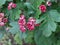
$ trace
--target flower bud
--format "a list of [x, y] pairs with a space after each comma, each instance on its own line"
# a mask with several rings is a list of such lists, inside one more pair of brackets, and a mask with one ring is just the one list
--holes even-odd
[[0, 22], [0, 26], [4, 26], [5, 25], [4, 22]]
[[46, 12], [46, 6], [44, 5], [40, 5], [39, 8], [41, 11], [42, 12]]
[[16, 8], [16, 4], [14, 2], [12, 5], [12, 8]]

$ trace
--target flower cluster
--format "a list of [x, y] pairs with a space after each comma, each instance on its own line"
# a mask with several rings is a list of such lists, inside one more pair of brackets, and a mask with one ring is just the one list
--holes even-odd
[[36, 19], [35, 19], [32, 17], [30, 17], [26, 25], [29, 31], [30, 30], [34, 30], [35, 26]]
[[25, 26], [26, 24], [25, 16], [23, 15], [21, 15], [18, 21], [19, 27], [20, 25], [20, 30], [23, 32], [27, 31], [26, 30]]
[[12, 2], [10, 2], [8, 6], [8, 10], [11, 10], [12, 8], [16, 8], [16, 4]]
[[[41, 24], [36, 24], [36, 19], [32, 17], [29, 18], [27, 23], [24, 15], [20, 15], [20, 17], [18, 21], [19, 27], [22, 32], [25, 32], [27, 28], [29, 31], [30, 29], [30, 31], [35, 29], [35, 26], [39, 26]], [[46, 5], [49, 6], [51, 6], [51, 2], [49, 1], [47, 1], [45, 6], [44, 4], [43, 4], [39, 6], [39, 8], [41, 11], [42, 12], [46, 12], [46, 8], [47, 10]], [[13, 9], [11, 8], [16, 8], [16, 4], [12, 2], [10, 2], [8, 6], [8, 10]], [[7, 19], [5, 18], [4, 17], [3, 21], [5, 24], [7, 22]], [[1, 16], [0, 15], [0, 17], [1, 17]], [[1, 20], [1, 19], [0, 18], [0, 20]], [[2, 24], [3, 24], [3, 23], [2, 22]], [[5, 21], [6, 21], [6, 22], [5, 22]]]
[[[41, 11], [42, 12], [46, 12], [46, 6], [42, 4], [42, 5], [39, 6], [39, 8]], [[50, 1], [47, 1], [46, 4], [47, 6], [51, 6], [52, 5]]]
[[31, 31], [32, 30], [36, 29], [35, 28], [35, 26], [39, 26], [39, 24], [36, 24], [36, 19], [32, 17], [29, 18], [27, 23], [26, 24], [26, 20], [24, 15], [21, 15], [18, 21], [19, 26], [21, 31], [24, 32], [26, 31], [26, 28]]
[[7, 18], [4, 18], [4, 13], [0, 13], [0, 26], [4, 26], [6, 22], [7, 24], [8, 20]]

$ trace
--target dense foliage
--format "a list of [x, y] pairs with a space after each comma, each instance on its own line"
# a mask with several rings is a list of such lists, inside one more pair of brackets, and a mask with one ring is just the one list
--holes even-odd
[[[60, 45], [60, 0], [0, 0], [0, 39], [2, 39], [0, 42], [3, 42], [3, 44], [10, 45], [16, 45], [11, 42], [17, 43], [15, 44], [17, 45], [23, 45], [23, 43], [28, 43], [32, 45]], [[4, 39], [8, 39], [8, 41], [7, 41]], [[4, 40], [6, 41], [4, 42], [3, 40]], [[4, 43], [6, 42], [7, 42], [9, 43]]]

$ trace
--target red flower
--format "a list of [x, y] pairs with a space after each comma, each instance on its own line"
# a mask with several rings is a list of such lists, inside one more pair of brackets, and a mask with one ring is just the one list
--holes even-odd
[[4, 26], [5, 25], [4, 22], [0, 22], [0, 26]]
[[7, 18], [3, 18], [3, 22], [6, 23], [8, 22], [8, 19]]
[[32, 23], [33, 22], [27, 22], [26, 26], [28, 29], [29, 30], [34, 30], [35, 27], [34, 26]]
[[0, 13], [0, 18], [4, 18], [4, 13]]
[[23, 33], [24, 31], [25, 33], [26, 29], [24, 26], [20, 25], [20, 29]]
[[44, 5], [40, 5], [39, 8], [41, 11], [42, 12], [46, 12], [46, 6]]
[[51, 6], [53, 4], [49, 1], [47, 1], [47, 6]]
[[12, 8], [16, 8], [16, 4], [14, 2], [12, 5]]

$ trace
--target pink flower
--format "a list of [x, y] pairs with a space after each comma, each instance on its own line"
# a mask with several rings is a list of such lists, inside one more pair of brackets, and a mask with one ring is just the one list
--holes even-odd
[[7, 27], [6, 30], [7, 31], [11, 28], [9, 27]]
[[35, 29], [35, 26], [39, 26], [41, 24], [36, 24], [36, 19], [32, 17], [29, 18], [27, 24], [26, 23], [25, 16], [23, 15], [21, 15], [18, 21], [19, 27], [20, 25], [20, 30], [23, 32], [27, 31], [26, 30], [26, 28], [31, 31]]
[[13, 2], [10, 2], [8, 6], [8, 10], [11, 10], [12, 9], [11, 5], [12, 7]]
[[12, 5], [12, 8], [16, 8], [16, 4], [14, 2]]
[[23, 32], [27, 31], [26, 30], [25, 26], [26, 22], [25, 17], [24, 15], [21, 15], [18, 21], [19, 27], [20, 25], [20, 30]]
[[26, 23], [25, 16], [23, 15], [21, 15], [18, 21], [18, 24], [21, 25], [25, 25]]
[[0, 13], [0, 18], [4, 18], [4, 13]]
[[34, 26], [32, 23], [33, 22], [27, 22], [26, 26], [28, 29], [29, 30], [34, 30], [35, 27]]
[[26, 29], [24, 26], [20, 25], [20, 29], [23, 33], [24, 31], [25, 33]]
[[12, 9], [11, 6], [8, 6], [8, 10], [11, 10]]
[[10, 2], [8, 6], [10, 6], [11, 7], [13, 3], [14, 2]]
[[28, 21], [33, 23], [34, 25], [36, 21], [36, 19], [32, 17], [31, 17], [28, 19]]
[[18, 23], [20, 25], [25, 25], [26, 23], [25, 19], [21, 19], [21, 21], [19, 18]]
[[53, 4], [49, 1], [47, 1], [47, 6], [51, 6]]
[[12, 2], [10, 2], [8, 6], [8, 10], [11, 10], [12, 8], [16, 8], [16, 4]]
[[0, 22], [0, 26], [4, 26], [5, 25], [4, 22]]
[[46, 12], [46, 6], [44, 5], [40, 5], [39, 8], [41, 11], [42, 12]]
[[20, 18], [18, 19], [25, 19], [25, 16], [24, 15], [20, 15]]
[[0, 22], [2, 22], [2, 18], [0, 18]]
[[35, 28], [36, 19], [32, 17], [31, 16], [28, 20], [27, 25], [26, 23], [26, 27], [29, 29], [27, 30], [34, 30]]
[[3, 22], [6, 23], [8, 22], [8, 19], [7, 18], [3, 18]]

